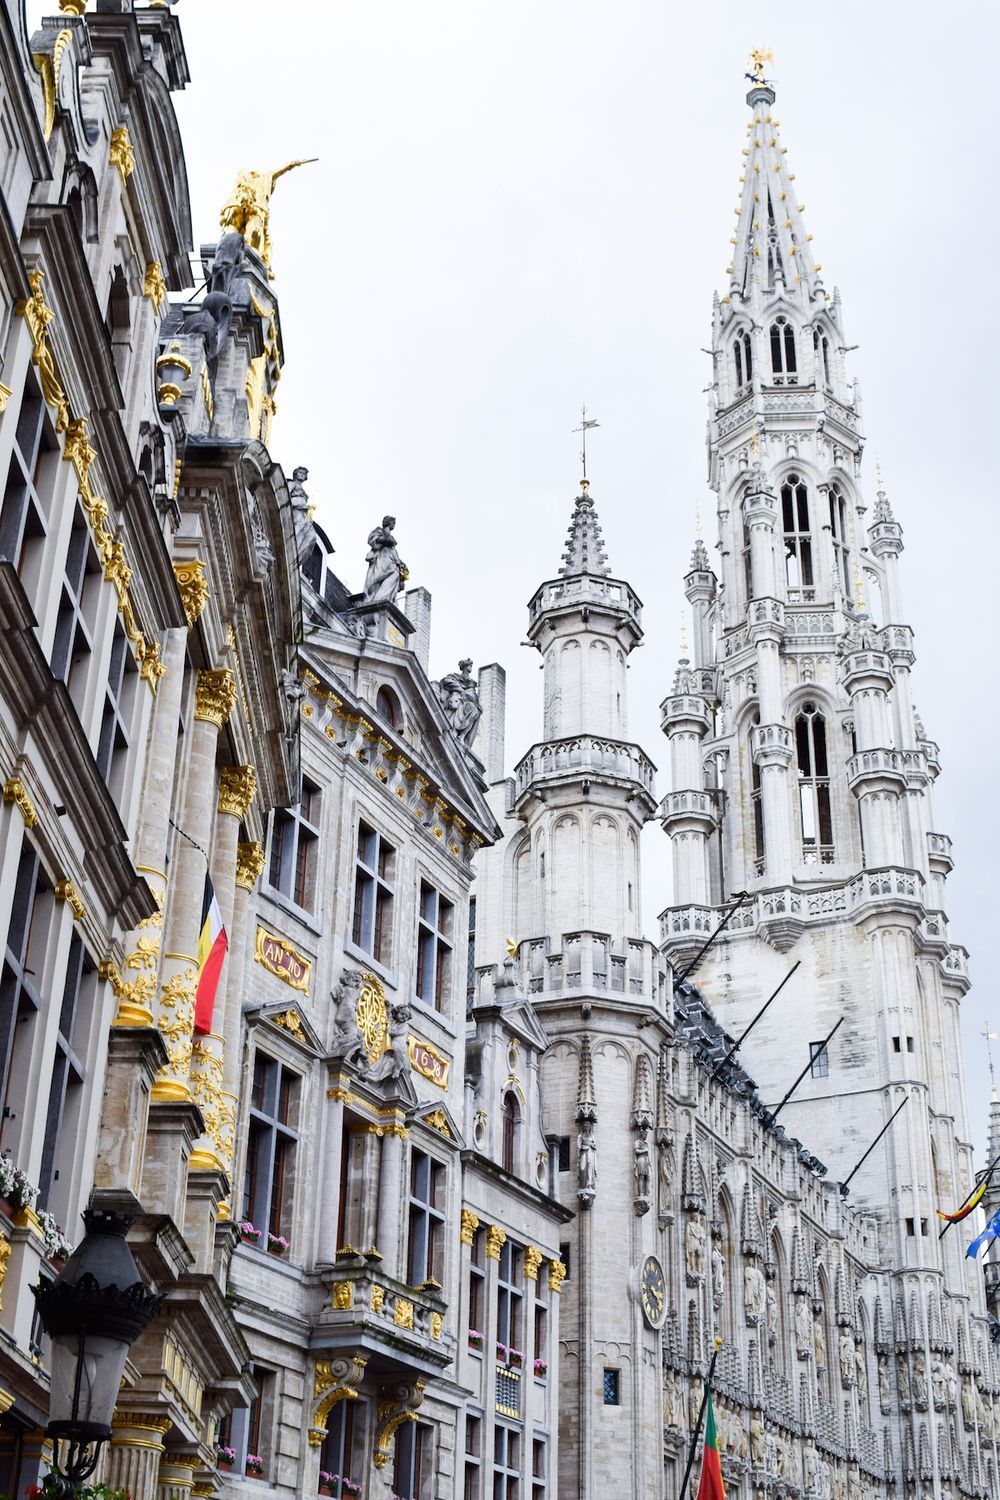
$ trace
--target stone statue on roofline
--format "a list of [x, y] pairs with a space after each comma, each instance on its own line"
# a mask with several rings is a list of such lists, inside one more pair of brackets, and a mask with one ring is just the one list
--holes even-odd
[[396, 522], [394, 517], [385, 515], [380, 526], [373, 529], [368, 536], [367, 571], [361, 602], [365, 605], [378, 604], [392, 604], [409, 575], [406, 567], [400, 558], [393, 533]]
[[473, 744], [482, 712], [477, 683], [471, 674], [472, 660], [468, 658], [459, 662], [459, 671], [447, 675], [434, 685], [446, 714], [458, 738], [468, 747]]

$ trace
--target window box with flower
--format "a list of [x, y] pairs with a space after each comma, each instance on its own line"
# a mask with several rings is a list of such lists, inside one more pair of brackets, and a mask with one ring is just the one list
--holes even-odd
[[217, 1468], [223, 1471], [227, 1471], [231, 1470], [236, 1461], [237, 1457], [236, 1450], [232, 1447], [228, 1445], [221, 1445], [217, 1451]]
[[320, 1470], [318, 1481], [318, 1493], [322, 1495], [333, 1495], [335, 1487], [339, 1483], [340, 1476], [324, 1470]]
[[480, 1353], [483, 1348], [485, 1340], [484, 1334], [480, 1331], [470, 1328], [468, 1331], [468, 1344], [470, 1349]]
[[8, 1151], [0, 1155], [0, 1197], [9, 1217], [13, 1219], [26, 1210], [33, 1209], [39, 1192], [38, 1188], [32, 1185], [24, 1173], [15, 1166]]
[[514, 1369], [519, 1369], [523, 1368], [525, 1355], [523, 1350], [518, 1349], [511, 1346], [507, 1352], [507, 1360], [509, 1368]]
[[256, 1246], [261, 1238], [262, 1231], [254, 1226], [249, 1220], [239, 1221], [238, 1228], [242, 1242], [251, 1245]]
[[245, 1462], [245, 1473], [247, 1477], [260, 1478], [263, 1472], [263, 1459], [258, 1455], [248, 1453]]
[[548, 1369], [548, 1363], [542, 1359], [535, 1359], [533, 1362], [533, 1372], [536, 1379], [542, 1380], [546, 1378]]
[[274, 1234], [268, 1230], [267, 1241], [267, 1246], [269, 1253], [278, 1256], [282, 1256], [286, 1254], [290, 1247], [290, 1243], [284, 1236]]
[[506, 1363], [509, 1351], [506, 1344], [499, 1340], [496, 1342], [496, 1358], [499, 1363]]
[[361, 1495], [361, 1484], [346, 1476], [342, 1476], [341, 1485], [342, 1496], [347, 1500], [353, 1500]]

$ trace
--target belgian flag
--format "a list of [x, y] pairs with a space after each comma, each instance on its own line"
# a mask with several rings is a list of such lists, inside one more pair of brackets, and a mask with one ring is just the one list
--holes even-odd
[[725, 1495], [720, 1460], [711, 1391], [709, 1386], [707, 1393], [706, 1421], [702, 1465], [697, 1500], [725, 1500]]
[[195, 999], [194, 1030], [196, 1034], [206, 1035], [212, 1032], [214, 1002], [228, 945], [228, 936], [223, 924], [221, 912], [211, 879], [206, 872], [201, 928], [198, 945], [198, 975]]

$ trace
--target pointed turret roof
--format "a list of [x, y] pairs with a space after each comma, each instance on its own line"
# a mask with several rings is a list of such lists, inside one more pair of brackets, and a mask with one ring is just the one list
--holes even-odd
[[581, 493], [576, 499], [559, 574], [565, 577], [586, 575], [597, 576], [610, 576], [602, 530], [593, 501], [589, 494], [589, 483], [585, 478], [581, 483]]
[[806, 231], [794, 174], [788, 170], [787, 149], [780, 143], [779, 122], [773, 115], [775, 91], [768, 82], [753, 85], [746, 96], [753, 115], [748, 126], [741, 183], [741, 200], [736, 212], [737, 225], [732, 243], [732, 262], [728, 269], [731, 295], [750, 298], [755, 284], [762, 289], [772, 289], [781, 282], [791, 297], [802, 291], [807, 301], [824, 293], [810, 236]]

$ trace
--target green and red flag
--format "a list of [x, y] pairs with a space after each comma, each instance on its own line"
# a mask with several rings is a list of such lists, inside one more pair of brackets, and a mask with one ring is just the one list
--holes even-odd
[[725, 1500], [725, 1495], [721, 1467], [711, 1391], [709, 1386], [707, 1394], [707, 1403], [703, 1454], [700, 1481], [696, 1500]]

